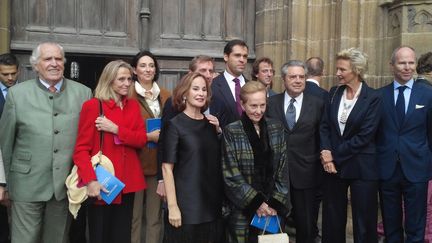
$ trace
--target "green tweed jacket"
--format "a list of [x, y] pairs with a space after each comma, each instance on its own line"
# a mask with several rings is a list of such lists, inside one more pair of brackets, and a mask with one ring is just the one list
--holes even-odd
[[18, 84], [10, 88], [7, 97], [0, 123], [0, 143], [2, 151], [9, 193], [12, 200], [26, 202], [49, 201], [54, 195], [57, 200], [65, 199], [66, 195], [65, 179], [70, 172], [72, 164], [72, 156], [76, 138], [79, 114], [81, 110], [82, 103], [92, 97], [91, 90], [85, 86], [75, 81], [64, 79], [62, 87], [58, 93], [52, 94], [36, 78]]
[[266, 119], [270, 147], [272, 151], [272, 160], [274, 171], [274, 179], [275, 183], [273, 191], [269, 198], [264, 198], [251, 186], [254, 173], [254, 159], [252, 147], [245, 132], [241, 120], [237, 121], [226, 126], [223, 133], [222, 156], [223, 175], [226, 193], [230, 201], [237, 209], [241, 210], [245, 209], [255, 202], [259, 203], [258, 208], [263, 199], [273, 205], [281, 206], [285, 208], [285, 212], [289, 212], [291, 207], [289, 189], [289, 179], [287, 158], [286, 149], [286, 143], [283, 131], [283, 125], [278, 121], [270, 119]]

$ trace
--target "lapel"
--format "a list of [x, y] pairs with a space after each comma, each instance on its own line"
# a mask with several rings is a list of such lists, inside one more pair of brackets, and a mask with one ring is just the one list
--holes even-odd
[[[152, 111], [149, 107], [146, 101], [145, 102], [145, 98], [141, 96], [138, 94], [137, 93], [137, 98], [139, 102], [142, 106], [144, 110], [148, 113], [150, 118], [155, 118], [155, 117]], [[159, 95], [158, 100], [160, 107], [162, 107], [160, 100], [160, 96]]]
[[214, 81], [215, 84], [218, 88], [221, 94], [221, 96], [222, 98], [229, 107], [229, 108], [233, 114], [238, 114], [236, 107], [236, 103], [234, 98], [228, 85], [227, 81], [222, 73], [221, 75], [220, 73], [221, 78], [219, 79]]
[[280, 122], [281, 120], [283, 124], [285, 129], [289, 130], [288, 125], [286, 119], [284, 107], [284, 102], [285, 92], [283, 92], [274, 96], [276, 97], [274, 98], [276, 102], [275, 103], [276, 107], [275, 108], [276, 114], [279, 118]]
[[302, 105], [300, 111], [299, 117], [292, 130], [294, 131], [298, 126], [297, 124], [302, 123], [305, 118], [306, 117], [307, 117], [310, 111], [310, 109], [312, 106], [311, 100], [310, 100], [308, 95], [303, 92], [303, 98]]
[[394, 89], [393, 82], [391, 82], [391, 83], [383, 88], [383, 101], [384, 107], [387, 107], [387, 111], [386, 112], [390, 113], [390, 114], [392, 121], [396, 126], [397, 127], [399, 126], [398, 123], [396, 115], [396, 110], [394, 100]]
[[341, 133], [339, 126], [338, 117], [338, 113], [339, 107], [344, 89], [347, 88], [344, 86], [340, 86], [336, 87], [334, 92], [335, 93], [331, 94], [330, 112], [330, 116], [331, 124], [332, 124], [336, 127], [338, 135], [342, 134]]
[[422, 90], [420, 89], [418, 85], [417, 86], [415, 82], [414, 83], [412, 87], [410, 98], [407, 111], [405, 116], [404, 123], [405, 124], [410, 117], [414, 110], [416, 105], [425, 105], [420, 102], [422, 98], [423, 94]]
[[2, 92], [0, 89], [1, 94], [0, 92], [0, 117], [1, 117], [3, 110], [3, 106], [4, 108], [5, 100]]
[[362, 83], [362, 88], [359, 95], [358, 99], [353, 108], [347, 120], [345, 127], [343, 136], [348, 136], [353, 129], [354, 127], [353, 128], [354, 121], [356, 121], [363, 118], [361, 117], [364, 113], [361, 111], [365, 109], [365, 108], [368, 109], [368, 107], [364, 105], [368, 96], [368, 90], [369, 88], [365, 82]]

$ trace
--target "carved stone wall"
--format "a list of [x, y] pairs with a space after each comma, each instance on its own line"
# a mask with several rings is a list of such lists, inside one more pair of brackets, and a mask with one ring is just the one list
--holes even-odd
[[328, 88], [335, 84], [334, 69], [334, 57], [339, 50], [351, 47], [358, 47], [369, 55], [368, 83], [375, 87], [382, 86], [391, 79], [388, 62], [393, 49], [402, 44], [410, 45], [416, 48], [418, 55], [430, 50], [432, 41], [432, 0], [254, 0], [76, 0], [65, 1], [49, 0], [24, 0], [16, 1], [6, 0], [0, 2], [0, 52], [6, 52], [10, 49], [19, 56], [25, 68], [22, 77], [33, 75], [28, 62], [29, 51], [39, 42], [49, 40], [61, 42], [68, 53], [77, 57], [98, 57], [104, 61], [119, 58], [129, 58], [140, 49], [149, 49], [158, 56], [162, 72], [159, 80], [163, 86], [172, 89], [181, 75], [187, 71], [188, 63], [192, 57], [198, 54], [206, 54], [216, 58], [218, 71], [223, 70], [223, 48], [227, 40], [238, 38], [244, 39], [250, 47], [250, 63], [256, 57], [267, 56], [274, 60], [277, 73], [274, 88], [279, 91], [283, 90], [279, 69], [282, 64], [290, 59], [304, 60], [311, 56], [321, 56], [326, 64], [326, 77], [323, 87]]
[[[366, 1], [352, 0], [256, 0], [256, 57], [267, 56], [274, 60], [276, 69], [289, 59], [305, 60], [312, 56], [320, 56], [325, 62], [326, 79], [321, 86], [328, 88], [335, 84], [336, 80], [334, 76], [334, 58], [338, 51], [352, 47], [356, 47], [367, 53], [369, 57], [369, 66], [367, 80], [371, 86], [379, 87], [391, 81], [391, 74], [389, 68], [389, 60], [393, 49], [402, 44], [414, 46], [418, 55], [431, 50], [432, 44], [432, 1], [410, 0], [370, 0]], [[284, 90], [279, 69], [274, 84], [275, 89], [280, 91]]]

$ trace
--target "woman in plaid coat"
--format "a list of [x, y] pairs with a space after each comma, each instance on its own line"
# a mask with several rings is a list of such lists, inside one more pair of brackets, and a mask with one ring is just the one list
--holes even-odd
[[259, 230], [249, 226], [251, 220], [255, 213], [259, 216], [278, 215], [284, 217], [289, 213], [291, 207], [290, 203], [288, 169], [286, 150], [286, 142], [284, 136], [282, 124], [275, 120], [265, 119], [264, 114], [266, 106], [266, 91], [264, 86], [258, 82], [250, 81], [243, 86], [240, 94], [242, 106], [244, 111], [240, 120], [226, 126], [223, 133], [222, 156], [223, 175], [226, 193], [229, 200], [230, 214], [228, 218], [228, 227], [230, 242], [240, 243], [245, 242], [256, 242]]

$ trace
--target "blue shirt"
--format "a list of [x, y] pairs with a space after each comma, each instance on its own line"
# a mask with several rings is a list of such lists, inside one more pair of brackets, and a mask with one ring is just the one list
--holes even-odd
[[[407, 111], [409, 102], [412, 89], [413, 83], [414, 85], [414, 81], [415, 80], [411, 79], [405, 85], [403, 85], [407, 87], [404, 92], [405, 108], [405, 114]], [[398, 87], [403, 86], [396, 81], [393, 81], [394, 91], [394, 104], [396, 105], [397, 98], [399, 93]]]
[[0, 84], [0, 88], [2, 92], [2, 94], [4, 98], [5, 100], [7, 95], [8, 89], [1, 81]]

